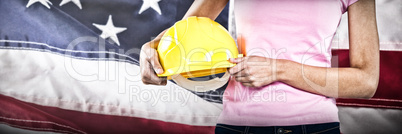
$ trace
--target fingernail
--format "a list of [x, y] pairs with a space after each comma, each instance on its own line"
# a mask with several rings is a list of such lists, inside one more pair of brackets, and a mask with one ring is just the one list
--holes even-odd
[[162, 74], [163, 72], [163, 70], [161, 69], [156, 69], [156, 71], [158, 74]]
[[235, 59], [233, 58], [229, 58], [229, 59], [230, 62], [234, 62]]

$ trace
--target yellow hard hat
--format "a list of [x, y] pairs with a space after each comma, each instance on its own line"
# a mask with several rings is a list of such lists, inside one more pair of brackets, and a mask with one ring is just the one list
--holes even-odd
[[226, 68], [235, 66], [227, 60], [230, 58], [238, 58], [238, 50], [234, 40], [225, 28], [218, 23], [206, 17], [190, 17], [185, 20], [177, 21], [175, 25], [168, 29], [160, 41], [157, 49], [160, 62], [165, 72], [157, 76], [171, 76], [179, 74], [186, 78], [198, 77], [211, 75], [226, 72]]

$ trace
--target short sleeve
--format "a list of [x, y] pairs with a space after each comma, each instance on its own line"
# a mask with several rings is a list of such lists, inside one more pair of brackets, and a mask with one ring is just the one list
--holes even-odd
[[358, 1], [359, 0], [341, 0], [342, 6], [342, 13], [345, 13], [347, 10], [349, 6]]

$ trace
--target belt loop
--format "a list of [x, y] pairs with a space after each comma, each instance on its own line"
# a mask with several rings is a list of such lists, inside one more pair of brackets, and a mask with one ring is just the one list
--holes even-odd
[[307, 134], [307, 132], [305, 126], [305, 125], [300, 126], [302, 127], [302, 132], [303, 134]]
[[246, 125], [245, 132], [243, 133], [248, 134], [249, 128], [251, 127], [247, 126]]

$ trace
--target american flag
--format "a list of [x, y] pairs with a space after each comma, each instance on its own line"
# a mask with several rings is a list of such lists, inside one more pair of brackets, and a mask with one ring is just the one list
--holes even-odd
[[[139, 132], [143, 133], [158, 132], [191, 133], [212, 133], [218, 116], [221, 110], [221, 101], [218, 90], [207, 94], [190, 92], [170, 82], [167, 86], [160, 86], [144, 85], [140, 79], [138, 59], [141, 46], [182, 18], [193, 1], [188, 0], [63, 0], [0, 0], [0, 53], [2, 57], [0, 63], [0, 102], [2, 107], [0, 113], [0, 122], [12, 127], [40, 131], [48, 131], [66, 133], [128, 133]], [[223, 25], [227, 26], [228, 13], [226, 8], [217, 20]]]
[[[33, 133], [48, 132], [82, 134], [91, 133], [213, 133], [217, 119], [222, 109], [222, 96], [225, 86], [216, 90], [205, 93], [192, 92], [182, 88], [171, 82], [164, 86], [145, 85], [141, 82], [138, 60], [141, 46], [182, 18], [193, 1], [189, 0], [0, 0], [0, 132], [13, 133]], [[395, 125], [402, 126], [402, 90], [402, 62], [396, 62], [402, 55], [402, 29], [400, 11], [402, 7], [397, 10], [388, 11], [389, 7], [399, 8], [393, 5], [402, 5], [400, 0], [377, 2], [377, 9], [381, 42], [381, 76], [379, 88], [375, 97], [369, 100], [337, 100], [340, 107], [341, 129], [343, 133], [368, 132], [396, 132], [401, 131]], [[346, 21], [342, 21], [336, 37], [333, 42], [334, 66], [348, 66], [347, 34]], [[229, 14], [228, 5], [216, 21], [228, 28]], [[385, 118], [386, 122], [379, 122], [375, 125], [383, 127], [377, 129], [357, 122], [367, 121], [372, 122]], [[360, 118], [366, 115], [373, 118]]]

